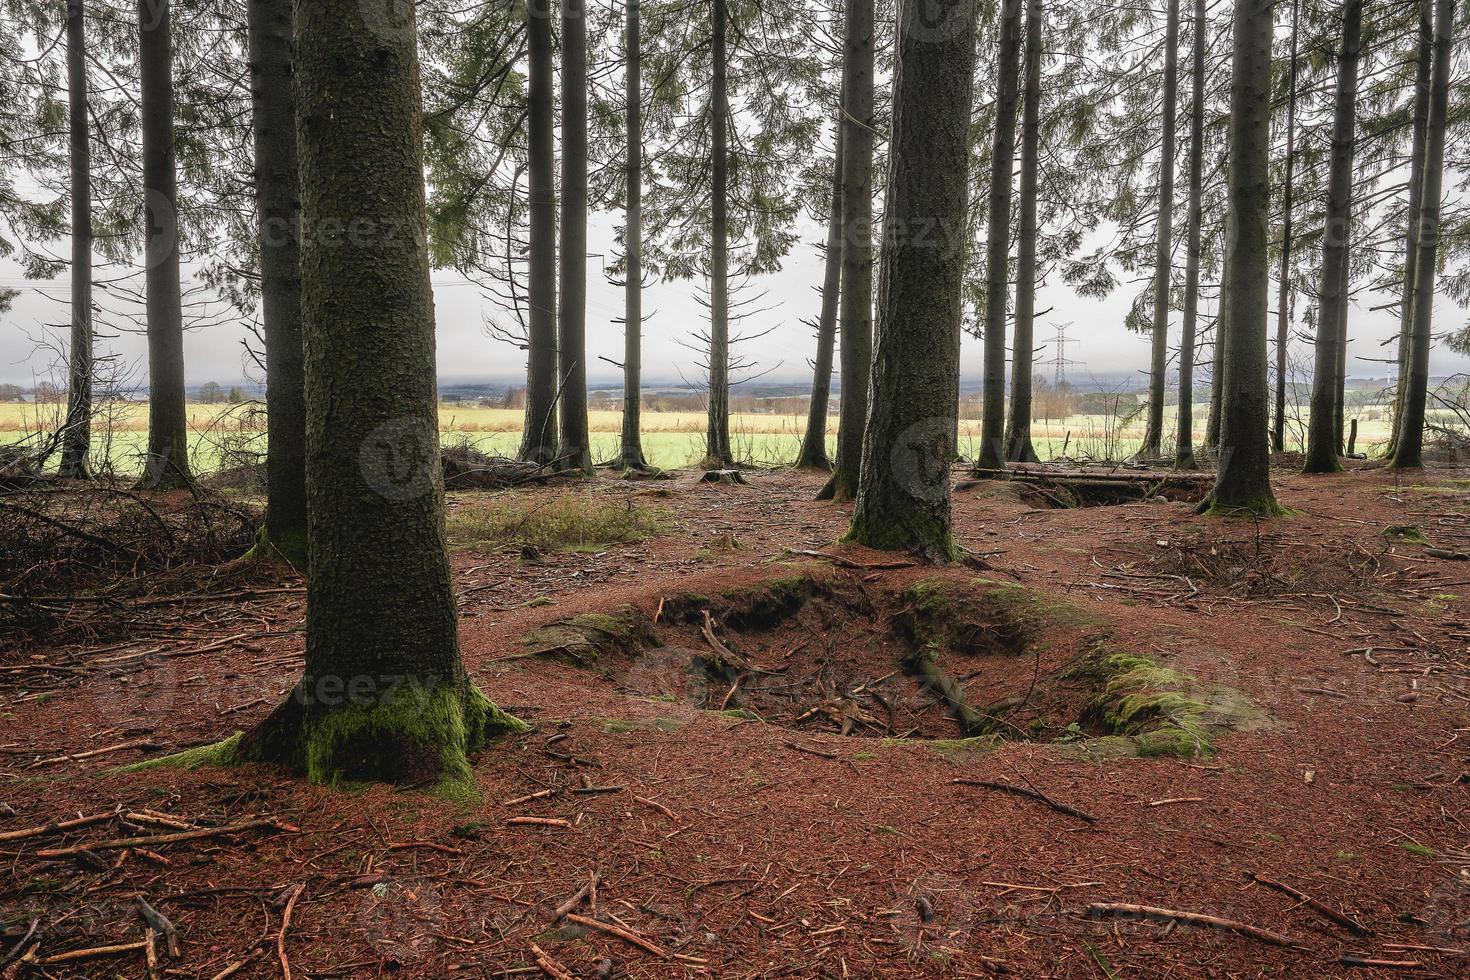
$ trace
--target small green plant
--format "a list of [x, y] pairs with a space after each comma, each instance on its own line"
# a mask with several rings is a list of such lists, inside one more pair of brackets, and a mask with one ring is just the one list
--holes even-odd
[[664, 510], [637, 506], [631, 497], [618, 501], [580, 495], [562, 495], [534, 502], [502, 496], [463, 500], [448, 515], [447, 527], [450, 543], [459, 546], [492, 545], [528, 545], [543, 551], [577, 550], [645, 540], [669, 525], [669, 515]]

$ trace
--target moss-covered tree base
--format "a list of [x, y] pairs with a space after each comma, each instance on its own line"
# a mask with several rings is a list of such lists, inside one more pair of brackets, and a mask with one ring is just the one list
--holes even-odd
[[307, 568], [307, 542], [305, 533], [289, 533], [272, 536], [267, 525], [263, 525], [257, 532], [253, 545], [239, 560], [243, 562], [283, 563], [292, 569], [304, 574]]
[[1212, 494], [1197, 506], [1195, 511], [1196, 515], [1251, 519], [1265, 519], [1290, 516], [1291, 511], [1280, 504], [1269, 494], [1240, 501], [1224, 502]]
[[820, 501], [831, 501], [840, 503], [853, 501], [856, 497], [858, 486], [858, 475], [854, 473], [850, 474], [842, 469], [829, 469], [831, 475], [817, 495], [816, 499]]
[[948, 527], [918, 519], [902, 523], [860, 520], [856, 518], [841, 542], [854, 543], [878, 550], [911, 552], [930, 562], [945, 563], [959, 560], [962, 553], [952, 536]]
[[315, 702], [303, 683], [258, 727], [216, 743], [139, 764], [131, 769], [216, 766], [256, 763], [281, 765], [317, 784], [333, 785], [349, 780], [433, 787], [438, 794], [450, 799], [471, 800], [478, 796], [468, 757], [497, 737], [528, 732], [528, 725], [494, 705], [482, 692], [468, 683], [431, 688], [410, 683], [377, 700], [343, 698], [343, 703], [326, 706]]

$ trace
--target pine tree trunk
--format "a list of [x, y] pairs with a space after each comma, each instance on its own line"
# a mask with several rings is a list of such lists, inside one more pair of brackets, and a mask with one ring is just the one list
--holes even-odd
[[562, 135], [559, 328], [560, 446], [557, 455], [559, 469], [593, 474], [587, 399], [586, 324], [587, 150], [587, 57], [585, 0], [562, 0]]
[[1006, 403], [1006, 319], [1009, 277], [1010, 226], [1023, 3], [1003, 3], [996, 66], [997, 89], [987, 219], [987, 256], [981, 440], [976, 466], [981, 469], [1005, 469], [1004, 418]]
[[1290, 331], [1291, 290], [1290, 274], [1293, 245], [1293, 208], [1295, 153], [1295, 120], [1297, 99], [1298, 58], [1300, 19], [1300, 0], [1293, 0], [1286, 126], [1286, 152], [1283, 191], [1283, 227], [1278, 279], [1276, 346], [1276, 373], [1275, 406], [1272, 431], [1272, 447], [1275, 452], [1284, 452], [1286, 393]]
[[873, 284], [872, 193], [874, 102], [874, 0], [847, 0], [843, 68], [843, 115], [842, 270], [840, 294], [841, 370], [839, 434], [834, 472], [822, 496], [842, 502], [856, 497], [864, 454], [873, 345]]
[[1442, 230], [1440, 223], [1440, 205], [1443, 186], [1446, 129], [1453, 51], [1455, 0], [1437, 0], [1434, 42], [1434, 60], [1429, 111], [1426, 128], [1426, 151], [1418, 221], [1414, 229], [1417, 252], [1413, 298], [1413, 328], [1410, 339], [1409, 368], [1403, 410], [1400, 414], [1397, 446], [1391, 465], [1395, 468], [1417, 468], [1423, 465], [1423, 435], [1428, 397], [1429, 351], [1432, 340], [1432, 320], [1438, 247]]
[[1418, 250], [1413, 232], [1418, 222], [1421, 202], [1433, 60], [1433, 0], [1416, 0], [1419, 18], [1412, 142], [1409, 161], [1410, 173], [1407, 189], [1404, 276], [1401, 293], [1400, 324], [1397, 348], [1397, 373], [1390, 415], [1390, 433], [1384, 456], [1391, 459], [1397, 451], [1398, 424], [1408, 380], [1410, 339], [1413, 327], [1412, 299], [1415, 284]]
[[957, 409], [968, 186], [968, 155], [975, 54], [975, 5], [965, 0], [933, 0], [929, 4], [901, 3], [887, 189], [885, 199], [880, 302], [867, 447], [849, 540], [872, 547], [894, 550], [911, 549], [935, 558], [954, 557], [949, 492]]
[[92, 238], [90, 164], [90, 132], [88, 106], [84, 0], [67, 0], [65, 32], [67, 72], [70, 181], [71, 279], [68, 408], [62, 441], [59, 474], [62, 478], [88, 479], [91, 475], [89, 460], [94, 353], [92, 305]]
[[1345, 289], [1350, 227], [1357, 90], [1363, 0], [1346, 0], [1343, 9], [1324, 233], [1320, 292], [1315, 349], [1315, 366], [1304, 473], [1327, 473], [1339, 471], [1340, 423], [1340, 342], [1347, 298]]
[[171, 490], [191, 484], [188, 454], [188, 432], [183, 353], [183, 327], [174, 138], [172, 60], [169, 0], [139, 0], [140, 48], [140, 120], [146, 233], [145, 256], [145, 281], [149, 376], [149, 438], [140, 489]]
[[1041, 66], [1044, 24], [1042, 0], [1028, 0], [1025, 38], [1018, 257], [1010, 407], [1006, 441], [1006, 460], [1016, 462], [1037, 462], [1038, 458], [1032, 443], [1031, 428], [1033, 389], [1033, 346], [1037, 268], [1037, 204], [1039, 169]]
[[1207, 452], [1218, 454], [1220, 442], [1221, 414], [1228, 338], [1225, 326], [1229, 318], [1229, 283], [1230, 279], [1229, 260], [1229, 232], [1222, 262], [1222, 273], [1217, 302], [1215, 336], [1212, 353], [1212, 366], [1210, 399], [1204, 443]]
[[1348, 332], [1351, 291], [1351, 229], [1352, 215], [1350, 210], [1346, 225], [1347, 231], [1344, 247], [1345, 256], [1341, 271], [1341, 303], [1338, 311], [1337, 334], [1337, 361], [1334, 379], [1333, 425], [1336, 450], [1340, 456], [1345, 454], [1345, 396]]
[[842, 268], [843, 237], [842, 226], [843, 145], [842, 122], [839, 116], [836, 132], [830, 213], [824, 260], [824, 275], [821, 304], [817, 325], [817, 345], [813, 362], [814, 376], [806, 430], [796, 463], [798, 467], [828, 470], [832, 469], [827, 450], [830, 396]]
[[1191, 71], [1192, 98], [1190, 122], [1190, 153], [1188, 163], [1189, 198], [1187, 217], [1187, 250], [1180, 345], [1179, 398], [1176, 422], [1175, 465], [1177, 469], [1197, 469], [1193, 448], [1193, 396], [1201, 257], [1205, 92], [1205, 76], [1209, 29], [1205, 0], [1195, 0], [1193, 24], [1193, 61]]
[[1221, 397], [1220, 462], [1216, 485], [1202, 509], [1228, 514], [1272, 515], [1281, 512], [1270, 488], [1266, 324], [1269, 304], [1270, 144], [1270, 77], [1273, 24], [1273, 0], [1236, 0], [1229, 131], [1230, 160], [1227, 247], [1229, 310], [1224, 324], [1225, 374]]
[[[286, 701], [240, 744], [240, 758], [280, 762], [316, 782], [361, 779], [412, 784], [438, 778], [463, 796], [475, 792], [466, 754], [495, 732], [517, 727], [470, 684], [459, 657], [456, 608], [445, 536], [436, 403], [433, 300], [429, 279], [422, 158], [421, 99], [412, 6], [398, 6], [393, 23], [364, 18], [357, 0], [315, 0], [297, 5], [295, 26], [301, 195], [306, 234], [302, 250], [302, 318], [306, 352], [310, 560], [305, 673]], [[361, 231], [347, 240], [318, 232], [338, 220]]]
[[1176, 147], [1176, 116], [1178, 96], [1177, 59], [1179, 24], [1179, 0], [1168, 0], [1163, 88], [1163, 106], [1153, 307], [1150, 384], [1145, 434], [1138, 456], [1157, 460], [1162, 454], [1163, 415], [1167, 383], [1168, 327], [1172, 273], [1174, 182]]
[[558, 364], [556, 302], [556, 215], [553, 92], [553, 40], [551, 0], [531, 0], [527, 5], [528, 59], [528, 190], [529, 214], [528, 285], [528, 359], [525, 424], [519, 458], [545, 465], [555, 460], [557, 439]]
[[732, 467], [734, 463], [730, 440], [729, 421], [728, 232], [728, 106], [726, 45], [727, 23], [727, 0], [713, 0], [712, 23], [712, 94], [711, 117], [712, 139], [712, 201], [710, 303], [711, 315], [706, 466], [713, 468]]
[[267, 513], [258, 548], [274, 550], [298, 570], [307, 568], [305, 405], [301, 324], [298, 162], [292, 52], [292, 0], [249, 0], [247, 8], [248, 53], [251, 75], [255, 161], [255, 181], [267, 382]]
[[619, 470], [641, 470], [649, 468], [641, 443], [642, 219], [641, 199], [642, 151], [640, 0], [626, 0], [625, 47], [626, 93], [625, 121], [626, 181], [626, 222], [624, 237], [626, 275], [625, 284], [625, 336], [623, 413], [619, 455], [615, 465]]

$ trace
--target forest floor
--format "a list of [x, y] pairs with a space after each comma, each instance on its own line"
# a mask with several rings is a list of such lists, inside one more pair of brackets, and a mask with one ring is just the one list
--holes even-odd
[[[485, 693], [535, 727], [473, 759], [482, 802], [447, 801], [416, 787], [314, 787], [269, 768], [115, 771], [114, 767], [220, 738], [262, 719], [301, 674], [302, 583], [253, 566], [155, 577], [146, 592], [91, 605], [58, 603], [39, 637], [0, 645], [0, 962], [57, 976], [146, 976], [144, 899], [178, 930], [177, 958], [160, 941], [158, 975], [200, 977], [349, 976], [1235, 977], [1466, 976], [1470, 953], [1470, 562], [1470, 473], [1443, 469], [1407, 477], [1362, 468], [1338, 477], [1276, 476], [1290, 518], [1261, 523], [1194, 517], [1188, 501], [1053, 510], [1011, 482], [966, 484], [954, 494], [957, 538], [985, 567], [934, 567], [835, 544], [850, 508], [813, 501], [820, 477], [788, 471], [750, 473], [747, 487], [611, 479], [515, 491], [522, 514], [566, 510], [568, 495], [650, 518], [620, 544], [525, 549], [515, 540], [459, 545], [454, 558], [465, 663]], [[452, 494], [450, 529], [465, 527], [499, 496]], [[944, 674], [948, 687], [911, 676], [920, 660]], [[984, 724], [961, 730], [959, 698]], [[595, 890], [557, 915], [595, 875]]]

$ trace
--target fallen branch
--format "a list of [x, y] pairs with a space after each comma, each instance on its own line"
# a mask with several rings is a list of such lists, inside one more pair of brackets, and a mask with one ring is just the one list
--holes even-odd
[[575, 893], [554, 910], [552, 919], [553, 923], [558, 922], [580, 905], [585, 900], [589, 900], [594, 894], [599, 875], [594, 871], [588, 881]]
[[292, 886], [287, 898], [284, 908], [281, 927], [277, 937], [276, 945], [278, 957], [282, 970], [284, 980], [292, 980], [292, 973], [285, 946], [285, 940], [295, 905], [304, 888], [304, 884], [297, 884]]
[[37, 857], [48, 859], [69, 857], [85, 851], [111, 850], [153, 846], [221, 836], [259, 829], [270, 829], [285, 832], [297, 832], [298, 828], [269, 819], [259, 819], [221, 827], [203, 829], [171, 834], [111, 839], [63, 848], [45, 849], [36, 852]]
[[145, 951], [149, 944], [146, 939], [131, 943], [111, 945], [71, 951], [28, 961], [39, 966], [46, 966], [86, 959], [120, 955], [133, 952]]
[[1116, 917], [1153, 919], [1168, 922], [1176, 922], [1190, 926], [1219, 929], [1276, 946], [1298, 949], [1299, 944], [1289, 938], [1243, 922], [1210, 915], [1127, 903], [1091, 903], [1088, 907], [1088, 914], [1095, 917]]
[[553, 980], [574, 980], [573, 975], [553, 959], [540, 947], [532, 941], [530, 948], [540, 970]]
[[1411, 960], [1393, 960], [1361, 957], [1349, 954], [1342, 954], [1339, 958], [1340, 965], [1359, 968], [1398, 969], [1416, 969], [1422, 966], [1422, 962]]
[[537, 826], [567, 828], [571, 828], [572, 824], [568, 820], [557, 818], [548, 818], [525, 816], [507, 818], [507, 824], [513, 826]]
[[1037, 800], [1057, 811], [1077, 818], [1089, 823], [1095, 823], [1098, 819], [1095, 815], [1056, 800], [1036, 790], [1007, 783], [995, 781], [957, 778], [953, 782], [962, 785], [975, 786], [994, 790]]
[[1328, 919], [1358, 936], [1367, 936], [1372, 934], [1372, 930], [1357, 921], [1293, 887], [1258, 874], [1252, 875], [1254, 881], [1287, 895], [1307, 905]]
[[47, 835], [88, 826], [113, 819], [115, 814], [111, 812], [61, 821], [56, 821], [40, 826], [0, 833], [0, 842], [5, 842]]
[[32, 941], [39, 927], [39, 920], [33, 918], [30, 922], [28, 930], [3, 958], [0, 958], [0, 971], [19, 958]]
[[31, 765], [35, 767], [58, 764], [74, 761], [78, 761], [132, 749], [150, 749], [160, 747], [152, 739], [142, 738], [123, 742], [97, 749], [71, 754], [64, 754], [35, 761]]
[[568, 913], [565, 917], [567, 921], [614, 936], [661, 958], [668, 958], [669, 954], [665, 950], [648, 940], [630, 931], [590, 918], [572, 913]]
[[827, 561], [844, 568], [867, 571], [882, 570], [892, 570], [916, 567], [918, 563], [910, 560], [901, 560], [867, 563], [858, 562], [845, 557], [817, 550], [784, 548], [782, 553], [793, 556], [814, 558]]

